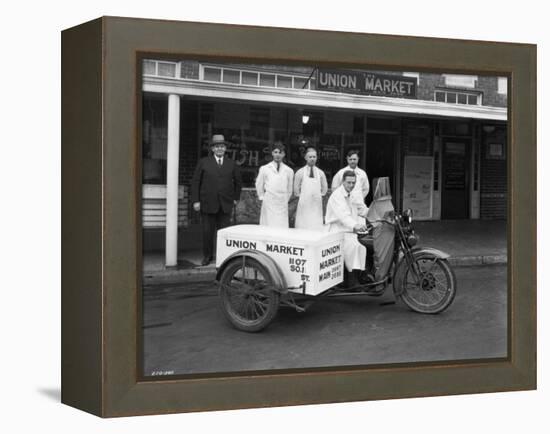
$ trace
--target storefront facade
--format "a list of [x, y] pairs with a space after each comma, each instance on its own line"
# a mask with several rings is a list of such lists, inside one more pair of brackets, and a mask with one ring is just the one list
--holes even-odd
[[[241, 167], [244, 184], [242, 199], [236, 210], [235, 220], [239, 223], [258, 223], [259, 206], [253, 187], [259, 167], [271, 160], [270, 144], [281, 139], [287, 146], [287, 162], [295, 171], [304, 164], [302, 155], [306, 146], [317, 147], [320, 167], [326, 173], [329, 183], [334, 173], [346, 165], [345, 154], [352, 149], [359, 151], [361, 168], [365, 169], [371, 182], [379, 176], [389, 176], [392, 189], [396, 209], [413, 208], [416, 219], [502, 219], [506, 217], [506, 147], [507, 129], [506, 80], [498, 77], [478, 77], [420, 73], [347, 71], [308, 67], [288, 67], [257, 65], [220, 65], [190, 61], [176, 62], [145, 60], [143, 71], [142, 139], [143, 147], [143, 219], [145, 244], [152, 249], [170, 249], [167, 234], [171, 233], [177, 249], [196, 244], [193, 227], [199, 222], [189, 202], [189, 186], [197, 160], [209, 152], [208, 142], [213, 134], [223, 134], [230, 143], [227, 152]], [[292, 215], [296, 200], [292, 200], [290, 206]]]

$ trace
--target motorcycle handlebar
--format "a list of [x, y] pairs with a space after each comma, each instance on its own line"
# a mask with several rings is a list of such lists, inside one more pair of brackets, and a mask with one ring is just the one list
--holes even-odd
[[379, 220], [375, 220], [371, 222], [368, 222], [367, 227], [367, 231], [357, 232], [351, 231], [347, 231], [347, 233], [352, 233], [360, 235], [362, 235], [366, 234], [371, 230], [374, 223], [383, 223], [391, 225], [395, 225], [395, 218], [393, 221], [383, 220], [385, 219], [381, 219]]

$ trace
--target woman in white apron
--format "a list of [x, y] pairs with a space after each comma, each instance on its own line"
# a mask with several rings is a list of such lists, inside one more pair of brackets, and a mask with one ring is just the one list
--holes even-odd
[[260, 218], [259, 224], [274, 227], [289, 228], [288, 215], [288, 202], [292, 194], [292, 189], [294, 174], [292, 170], [281, 161], [285, 154], [275, 145], [272, 154], [275, 160], [261, 167], [256, 182], [256, 188], [258, 197], [262, 202]]
[[[295, 176], [294, 189], [295, 195], [299, 197], [296, 213], [295, 224], [295, 228], [299, 228], [320, 231], [324, 230], [322, 197], [326, 194], [328, 188], [325, 173], [313, 165], [309, 164], [297, 171]], [[314, 154], [316, 161], [316, 151], [312, 149], [307, 151], [305, 158], [310, 163]]]

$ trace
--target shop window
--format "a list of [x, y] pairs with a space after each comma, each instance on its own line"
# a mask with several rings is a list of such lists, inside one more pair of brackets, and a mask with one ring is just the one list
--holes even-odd
[[260, 86], [273, 87], [275, 87], [275, 75], [273, 74], [260, 74]]
[[428, 156], [432, 155], [432, 139], [433, 133], [431, 125], [427, 124], [421, 124], [412, 122], [406, 125], [405, 132], [406, 130], [407, 155]]
[[142, 112], [143, 117], [142, 140], [142, 150], [143, 162], [142, 175], [144, 184], [162, 184], [166, 183], [166, 156], [167, 134], [168, 101], [167, 96], [158, 97], [148, 94], [144, 94]]
[[206, 156], [210, 149], [208, 144], [213, 134], [223, 134], [228, 143], [226, 152], [229, 158], [233, 159], [240, 167], [243, 180], [243, 186], [247, 188], [253, 188], [259, 167], [271, 160], [269, 143], [278, 138], [286, 140], [286, 134], [279, 134], [271, 129], [271, 108], [263, 106], [223, 102], [207, 103], [203, 101], [200, 105], [199, 120], [200, 118], [199, 141], [200, 145], [199, 156]]
[[298, 77], [294, 77], [294, 88], [299, 89], [307, 88], [307, 79], [305, 78]]
[[476, 105], [481, 105], [482, 95], [481, 93], [474, 93], [462, 92], [443, 90], [436, 90], [434, 93], [434, 100], [438, 102], [444, 102], [453, 104]]
[[304, 115], [308, 116], [308, 122], [303, 125], [303, 134], [307, 137], [311, 137], [316, 136], [318, 137], [323, 134], [324, 128], [324, 113], [315, 111], [303, 111]]
[[162, 61], [148, 60], [143, 60], [143, 75], [154, 75], [164, 77], [176, 77], [177, 63], [173, 62]]
[[204, 70], [204, 76], [203, 76], [205, 81], [211, 81], [220, 82], [221, 80], [221, 69], [219, 68], [215, 68], [205, 67]]
[[258, 84], [258, 73], [246, 72], [242, 71], [242, 84], [247, 85], [253, 85], [257, 86]]
[[159, 76], [168, 77], [175, 77], [176, 75], [176, 64], [174, 63], [162, 62], [158, 62], [158, 74]]
[[276, 87], [288, 89], [310, 89], [312, 80], [302, 76], [297, 76], [289, 74], [273, 74], [247, 70], [202, 65], [202, 74], [198, 75], [205, 81], [221, 82], [238, 85], [269, 87]]
[[146, 75], [156, 75], [156, 62], [154, 61], [148, 60], [144, 60], [143, 63], [143, 74]]
[[431, 155], [430, 148], [430, 141], [428, 137], [418, 136], [409, 136], [408, 149], [407, 154], [410, 155], [427, 156]]
[[356, 135], [363, 134], [364, 132], [364, 117], [362, 116], [354, 116], [353, 121], [353, 134]]
[[239, 84], [240, 82], [240, 71], [225, 69], [223, 69], [223, 82], [228, 83]]
[[292, 77], [277, 75], [277, 87], [284, 88], [292, 88]]
[[212, 127], [214, 120], [214, 104], [210, 103], [204, 103], [204, 102], [200, 104], [200, 114], [201, 134], [205, 135], [206, 137], [210, 137], [212, 134]]
[[250, 135], [258, 139], [263, 139], [267, 142], [269, 138], [270, 116], [270, 109], [266, 107], [262, 107], [252, 106], [250, 109]]

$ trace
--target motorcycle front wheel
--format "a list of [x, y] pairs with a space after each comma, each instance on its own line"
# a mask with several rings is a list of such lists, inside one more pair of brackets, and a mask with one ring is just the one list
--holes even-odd
[[431, 314], [435, 314], [443, 311], [450, 306], [454, 299], [456, 294], [456, 276], [446, 260], [432, 255], [424, 255], [416, 257], [414, 261], [407, 269], [404, 276], [401, 297], [404, 303], [412, 310], [420, 313]]

